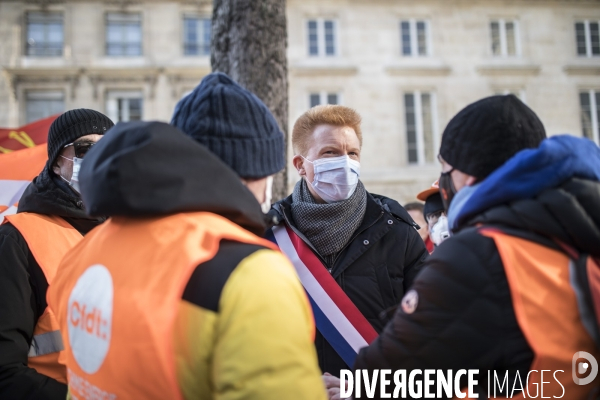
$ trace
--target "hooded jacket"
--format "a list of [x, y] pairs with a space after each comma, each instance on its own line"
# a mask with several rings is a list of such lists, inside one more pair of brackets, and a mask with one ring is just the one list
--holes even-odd
[[[380, 333], [390, 317], [388, 311], [393, 310], [402, 298], [423, 266], [423, 260], [429, 254], [416, 228], [416, 224], [405, 209], [397, 202], [384, 196], [368, 193], [366, 211], [363, 220], [345, 247], [340, 251], [333, 265], [327, 265], [323, 258], [296, 226], [291, 210], [292, 195], [274, 205], [270, 214], [276, 216], [275, 220], [286, 224], [304, 240], [330, 271], [332, 276], [377, 332]], [[340, 370], [350, 368], [327, 341], [321, 333], [317, 331], [315, 342], [322, 372], [327, 372], [339, 377]]]
[[[503, 376], [508, 370], [510, 386], [518, 370], [521, 377], [526, 376], [534, 356], [517, 322], [503, 264], [493, 239], [480, 234], [476, 226], [491, 226], [515, 232], [522, 237], [557, 239], [585, 254], [600, 257], [600, 149], [589, 140], [560, 135], [545, 140], [538, 149], [523, 150], [489, 176], [465, 199], [459, 197], [461, 190], [452, 201], [449, 220], [454, 221], [454, 235], [441, 244], [427, 260], [413, 287], [418, 301], [413, 313], [408, 314], [399, 308], [394, 317], [377, 340], [358, 354], [354, 369], [386, 368], [411, 370], [416, 369], [464, 369], [495, 370]], [[487, 396], [487, 373], [479, 374], [479, 398]], [[454, 205], [457, 200], [463, 205], [458, 211]]]
[[[219, 249], [212, 259], [197, 266], [183, 290], [174, 329], [175, 370], [183, 396], [187, 399], [323, 399], [325, 395], [312, 342], [314, 326], [310, 307], [292, 266], [281, 253], [260, 246], [231, 241], [221, 241]], [[89, 214], [128, 218], [159, 218], [179, 213], [203, 211], [222, 216], [251, 232], [261, 236], [265, 230], [265, 217], [255, 197], [242, 183], [237, 174], [206, 148], [167, 124], [156, 122], [136, 122], [116, 125], [86, 156], [80, 172], [82, 195]], [[89, 237], [83, 240], [78, 247], [98, 245]], [[130, 266], [143, 272], [143, 264]], [[165, 262], [164, 268], [173, 267]]]
[[[28, 367], [28, 355], [35, 327], [39, 318], [46, 308], [46, 293], [48, 284], [43, 272], [35, 259], [22, 234], [9, 223], [0, 226], [0, 398], [15, 399], [64, 399], [67, 391], [66, 386]], [[83, 235], [102, 222], [104, 218], [90, 218], [84, 211], [82, 201], [66, 183], [49, 171], [48, 165], [28, 187], [19, 201], [18, 212], [28, 212], [62, 217]]]

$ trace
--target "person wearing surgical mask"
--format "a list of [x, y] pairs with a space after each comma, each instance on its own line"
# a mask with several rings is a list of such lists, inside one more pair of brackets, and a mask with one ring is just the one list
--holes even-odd
[[439, 207], [442, 203], [440, 194], [438, 193], [432, 195], [427, 199], [425, 207], [426, 212], [425, 215], [430, 237], [435, 247], [439, 246], [443, 241], [450, 237], [450, 231], [448, 225], [448, 221], [445, 209]]
[[71, 143], [64, 145], [62, 150], [52, 168], [54, 173], [61, 179], [68, 184], [73, 191], [78, 195], [80, 194], [79, 181], [79, 172], [83, 158], [85, 155], [102, 136], [98, 134], [89, 134], [81, 137]]
[[439, 184], [439, 180], [436, 180], [431, 186], [431, 187], [421, 192], [417, 195], [417, 199], [425, 202], [423, 209], [424, 218], [425, 218], [430, 239], [435, 247], [438, 247], [442, 242], [450, 237], [450, 230], [448, 226], [447, 212], [440, 194]]
[[[362, 142], [361, 117], [354, 109], [340, 105], [322, 105], [311, 108], [296, 121], [292, 133], [293, 156], [292, 163], [300, 178], [290, 196], [274, 204], [272, 212], [281, 224], [271, 230], [283, 252], [293, 259], [287, 248], [281, 245], [281, 235], [286, 233], [295, 243], [310, 249], [313, 255], [309, 257], [317, 271], [326, 271], [334, 280], [327, 279], [325, 291], [342, 289], [346, 300], [355, 306], [376, 334], [382, 331], [388, 316], [385, 312], [394, 308], [412, 283], [428, 253], [413, 220], [404, 208], [396, 200], [368, 192], [360, 179]], [[328, 336], [327, 324], [337, 322], [318, 320], [315, 343], [322, 372], [327, 373], [325, 380], [339, 375], [341, 369], [351, 368], [351, 358], [338, 349], [344, 347]], [[342, 336], [348, 332], [340, 330]], [[306, 288], [309, 283], [302, 281]]]
[[48, 160], [44, 169], [27, 187], [20, 199], [16, 215], [8, 215], [0, 229], [0, 306], [2, 310], [0, 321], [0, 398], [64, 399], [67, 393], [65, 364], [58, 359], [64, 356], [60, 347], [54, 346], [60, 336], [60, 331], [49, 329], [54, 323], [47, 307], [46, 292], [50, 281], [59, 275], [57, 262], [81, 237], [105, 221], [104, 217], [91, 217], [87, 215], [80, 194], [78, 173], [82, 161], [93, 147], [114, 124], [108, 117], [98, 111], [87, 109], [73, 109], [58, 116], [49, 129], [47, 144]]

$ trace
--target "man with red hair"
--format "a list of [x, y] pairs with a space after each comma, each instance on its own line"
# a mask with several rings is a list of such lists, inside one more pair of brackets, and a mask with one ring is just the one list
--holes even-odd
[[369, 193], [359, 179], [362, 141], [361, 117], [355, 110], [339, 105], [324, 105], [311, 108], [297, 120], [293, 128], [292, 139], [294, 153], [293, 164], [301, 177], [292, 194], [274, 205], [271, 213], [280, 224], [272, 229], [270, 235], [293, 262], [311, 301], [318, 331], [315, 342], [321, 370], [338, 376], [340, 370], [351, 367], [359, 348], [371, 342], [383, 328], [388, 318], [387, 311], [395, 308], [419, 271], [423, 260], [428, 254], [411, 217], [399, 203], [386, 197]]

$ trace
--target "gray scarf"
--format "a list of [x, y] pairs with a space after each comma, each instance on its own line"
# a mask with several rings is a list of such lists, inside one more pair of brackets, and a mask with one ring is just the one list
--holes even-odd
[[318, 204], [312, 196], [304, 179], [301, 179], [296, 185], [292, 194], [291, 212], [297, 227], [307, 238], [329, 265], [333, 263], [338, 253], [343, 249], [362, 222], [366, 211], [367, 193], [363, 184], [359, 181], [356, 189], [350, 198], [344, 201], [326, 204]]

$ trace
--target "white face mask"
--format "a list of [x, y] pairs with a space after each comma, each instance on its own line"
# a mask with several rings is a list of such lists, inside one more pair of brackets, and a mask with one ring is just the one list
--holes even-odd
[[448, 220], [446, 216], [442, 215], [434, 225], [431, 229], [430, 234], [431, 239], [436, 246], [440, 245], [442, 242], [450, 236], [450, 232], [448, 226]]
[[360, 172], [360, 163], [346, 155], [344, 156], [329, 158], [323, 158], [311, 161], [303, 157], [305, 160], [313, 164], [314, 170], [314, 179], [311, 185], [315, 191], [325, 202], [330, 203], [346, 200], [351, 197], [355, 190], [358, 183]]
[[272, 192], [273, 176], [269, 176], [268, 178], [267, 176], [265, 195], [265, 200], [261, 205], [261, 209], [264, 214], [268, 213], [271, 207], [272, 196]]
[[63, 180], [69, 184], [77, 193], [80, 193], [80, 189], [78, 176], [83, 158], [73, 157], [73, 159], [70, 159], [61, 155], [60, 156], [68, 160], [73, 162], [72, 175], [70, 182], [61, 175], [60, 176]]

